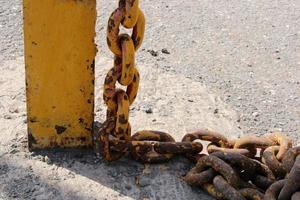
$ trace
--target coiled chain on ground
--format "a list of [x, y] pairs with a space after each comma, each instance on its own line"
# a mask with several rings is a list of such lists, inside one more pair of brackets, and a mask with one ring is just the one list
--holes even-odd
[[[188, 184], [201, 188], [217, 199], [234, 200], [290, 200], [300, 200], [300, 155], [300, 147], [292, 147], [292, 140], [282, 133], [273, 133], [258, 137], [254, 135], [243, 136], [237, 139], [229, 139], [218, 133], [205, 128], [185, 135], [181, 142], [175, 142], [174, 138], [167, 133], [158, 131], [144, 130], [131, 135], [131, 127], [129, 121], [129, 108], [136, 98], [139, 86], [140, 77], [135, 62], [135, 53], [141, 45], [144, 37], [145, 25], [145, 17], [139, 6], [139, 0], [119, 0], [119, 6], [110, 16], [107, 28], [107, 43], [114, 56], [114, 65], [109, 71], [105, 78], [103, 96], [104, 101], [107, 107], [107, 118], [100, 128], [93, 136], [95, 153], [102, 155], [105, 160], [112, 161], [130, 153], [133, 158], [144, 163], [155, 163], [164, 162], [179, 154], [184, 155], [197, 165], [186, 174], [184, 179]], [[120, 33], [121, 25], [126, 29], [132, 29], [132, 34]], [[116, 87], [117, 82], [126, 87], [126, 91]], [[202, 141], [206, 141], [207, 145], [203, 145]]]

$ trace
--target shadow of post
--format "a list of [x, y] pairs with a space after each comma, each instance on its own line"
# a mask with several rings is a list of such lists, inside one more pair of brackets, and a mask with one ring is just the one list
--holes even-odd
[[[92, 149], [63, 149], [55, 149], [39, 150], [32, 152], [31, 157], [34, 159], [40, 156], [49, 166], [54, 165], [60, 168], [64, 168], [75, 174], [75, 176], [82, 176], [97, 183], [95, 187], [92, 191], [96, 191], [100, 193], [105, 192], [109, 193], [108, 190], [112, 190], [117, 192], [119, 196], [113, 196], [113, 199], [119, 199], [119, 197], [128, 197], [134, 199], [167, 199], [171, 200], [178, 199], [195, 199], [212, 200], [212, 198], [205, 194], [198, 188], [193, 188], [186, 184], [181, 178], [183, 176], [189, 171], [192, 166], [192, 163], [184, 157], [180, 156], [175, 157], [167, 163], [146, 165], [140, 163], [130, 158], [130, 156], [126, 156], [114, 162], [108, 162], [95, 155]], [[112, 199], [109, 195], [103, 194], [102, 199]], [[76, 185], [90, 184], [91, 182], [87, 181]], [[74, 181], [79, 181], [83, 179], [77, 179]], [[98, 127], [100, 123], [95, 123]]]

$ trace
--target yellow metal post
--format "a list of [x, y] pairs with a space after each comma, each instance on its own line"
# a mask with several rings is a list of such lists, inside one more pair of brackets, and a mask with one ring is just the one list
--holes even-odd
[[94, 116], [93, 117], [94, 99], [94, 60], [96, 53], [96, 47], [94, 43], [96, 15], [96, 0], [23, 0], [25, 55], [26, 79], [27, 105], [28, 117], [28, 135], [29, 147], [31, 150], [36, 149], [56, 147], [69, 147], [90, 146], [92, 142], [91, 134]]

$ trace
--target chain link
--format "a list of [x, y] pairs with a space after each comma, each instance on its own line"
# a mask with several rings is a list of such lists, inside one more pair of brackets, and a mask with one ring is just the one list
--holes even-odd
[[[144, 37], [145, 27], [145, 17], [139, 6], [139, 0], [119, 0], [119, 6], [110, 16], [107, 28], [107, 45], [114, 55], [114, 64], [105, 77], [104, 85], [103, 98], [107, 108], [107, 118], [100, 128], [93, 136], [95, 153], [102, 155], [105, 160], [111, 161], [116, 160], [129, 153], [134, 159], [146, 163], [155, 163], [168, 161], [176, 154], [182, 154], [197, 164], [189, 171], [183, 179], [190, 185], [200, 187], [217, 199], [236, 200], [250, 199], [255, 200], [300, 200], [300, 187], [299, 183], [300, 171], [300, 147], [292, 148], [292, 139], [281, 133], [273, 133], [262, 136], [250, 135], [243, 136], [237, 139], [230, 139], [221, 134], [208, 129], [201, 129], [185, 135], [180, 142], [176, 142], [170, 134], [158, 131], [144, 130], [131, 135], [131, 127], [129, 121], [129, 115], [130, 107], [136, 98], [139, 86], [140, 76], [135, 63], [135, 53], [141, 45]], [[120, 33], [120, 26], [132, 30], [132, 34]], [[126, 90], [116, 87], [116, 83], [126, 86]]]

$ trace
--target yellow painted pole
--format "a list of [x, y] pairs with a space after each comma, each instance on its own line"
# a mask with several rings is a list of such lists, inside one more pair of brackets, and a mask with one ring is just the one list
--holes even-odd
[[96, 0], [23, 0], [24, 26], [25, 56], [26, 80], [27, 105], [28, 119], [28, 134], [29, 150], [56, 147], [71, 147], [90, 146], [92, 142], [91, 134], [94, 116], [93, 114], [94, 102], [94, 60], [96, 53], [96, 47], [94, 43], [96, 15]]

